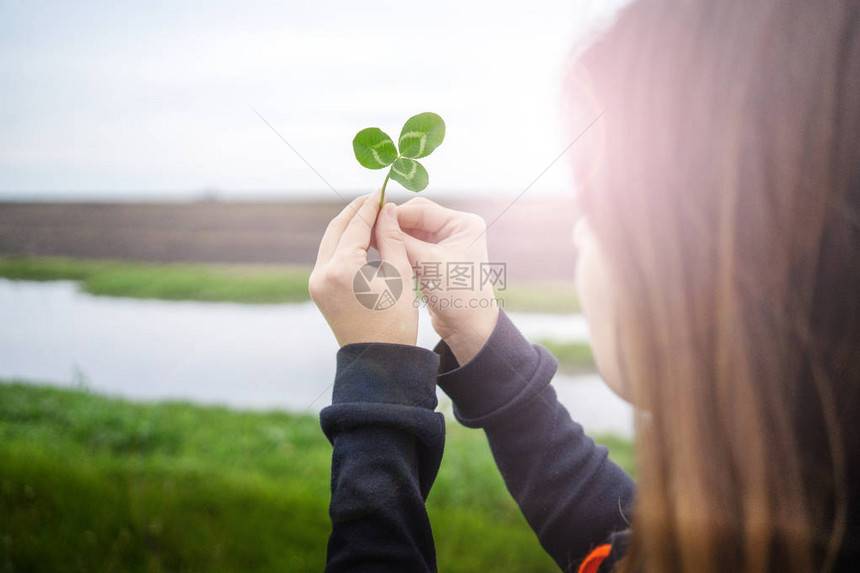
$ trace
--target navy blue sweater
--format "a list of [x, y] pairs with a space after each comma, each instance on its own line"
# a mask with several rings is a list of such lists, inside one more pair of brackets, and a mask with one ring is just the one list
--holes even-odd
[[483, 428], [504, 481], [543, 547], [564, 571], [575, 570], [595, 545], [613, 542], [613, 551], [601, 570], [608, 569], [623, 550], [634, 488], [631, 478], [608, 458], [606, 448], [596, 446], [558, 401], [550, 383], [558, 363], [545, 348], [527, 342], [502, 310], [494, 332], [479, 353], [462, 367], [443, 341], [432, 351], [413, 346], [373, 343], [345, 345], [338, 352], [332, 404], [321, 411], [321, 426], [333, 446], [330, 513], [333, 529], [329, 540], [326, 571], [436, 571], [436, 559], [431, 529], [424, 505], [440, 465], [443, 451], [445, 424], [442, 414], [436, 412], [436, 383], [453, 399], [455, 418], [468, 427]]

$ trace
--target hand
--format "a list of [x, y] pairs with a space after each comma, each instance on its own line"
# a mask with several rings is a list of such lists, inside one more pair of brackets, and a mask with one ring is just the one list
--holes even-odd
[[[492, 333], [498, 320], [499, 311], [491, 283], [481, 285], [480, 263], [487, 263], [486, 225], [479, 215], [447, 209], [425, 198], [416, 198], [396, 207], [398, 221], [403, 231], [407, 254], [416, 272], [436, 332], [444, 339], [461, 365], [475, 356]], [[449, 289], [447, 267], [448, 262], [472, 264], [474, 280], [473, 288], [467, 290]], [[427, 275], [433, 269], [438, 269], [438, 281]]]
[[[416, 345], [419, 313], [412, 303], [412, 270], [406, 252], [402, 234], [397, 221], [393, 204], [389, 203], [379, 210], [379, 191], [357, 198], [330, 222], [321, 242], [317, 260], [309, 280], [309, 293], [324, 316], [340, 345], [363, 342], [377, 342]], [[381, 260], [394, 266], [402, 278], [402, 291], [397, 301], [392, 306], [378, 310], [368, 308], [358, 301], [353, 290], [353, 281], [360, 268], [367, 263], [367, 251], [372, 239], [378, 249]]]

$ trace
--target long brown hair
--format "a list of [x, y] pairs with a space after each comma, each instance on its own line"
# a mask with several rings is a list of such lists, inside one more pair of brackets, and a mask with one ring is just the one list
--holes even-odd
[[750, 0], [688, 1], [641, 0], [625, 10], [611, 29], [581, 57], [578, 70], [586, 70], [602, 115], [585, 146], [591, 148], [577, 167], [584, 211], [617, 281], [618, 353], [624, 378], [639, 409], [636, 440], [638, 485], [631, 546], [621, 571], [706, 573], [835, 570], [860, 566], [858, 546], [860, 423], [860, 3], [844, 0]]

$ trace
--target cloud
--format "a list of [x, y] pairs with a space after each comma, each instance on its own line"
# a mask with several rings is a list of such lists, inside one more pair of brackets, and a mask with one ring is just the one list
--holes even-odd
[[[288, 3], [272, 0], [249, 3], [66, 3], [6, 3], [0, 11], [0, 90], [5, 104], [0, 113], [0, 197], [48, 191], [126, 193], [148, 189], [172, 192], [214, 185], [241, 194], [243, 190], [278, 190], [287, 194], [327, 188], [251, 111], [257, 109], [338, 188], [357, 190], [379, 186], [377, 174], [361, 169], [351, 155], [350, 139], [359, 129], [373, 124], [395, 133], [408, 115], [431, 110], [443, 115], [449, 127], [447, 142], [428, 164], [432, 187], [441, 193], [466, 189], [519, 190], [564, 148], [558, 101], [566, 50], [598, 11], [591, 2], [540, 1], [523, 11], [521, 4], [439, 2], [432, 6], [408, 3]], [[564, 164], [542, 177], [538, 189], [562, 189], [569, 184]]]

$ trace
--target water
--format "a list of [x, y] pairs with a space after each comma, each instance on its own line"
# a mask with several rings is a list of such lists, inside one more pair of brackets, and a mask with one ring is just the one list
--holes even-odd
[[[337, 344], [325, 321], [312, 303], [267, 305], [162, 301], [99, 297], [80, 292], [74, 282], [60, 281], [46, 283], [0, 280], [0, 376], [67, 386], [82, 385], [96, 391], [139, 400], [173, 399], [254, 409], [282, 409], [315, 413], [330, 402]], [[631, 408], [611, 392], [596, 375], [572, 376], [557, 375], [553, 383], [564, 406], [591, 433], [633, 434]], [[528, 339], [588, 340], [588, 328], [582, 316], [510, 313], [512, 319]], [[438, 340], [427, 316], [422, 316], [419, 345], [431, 349]], [[440, 391], [441, 409], [450, 415], [450, 404]]]

